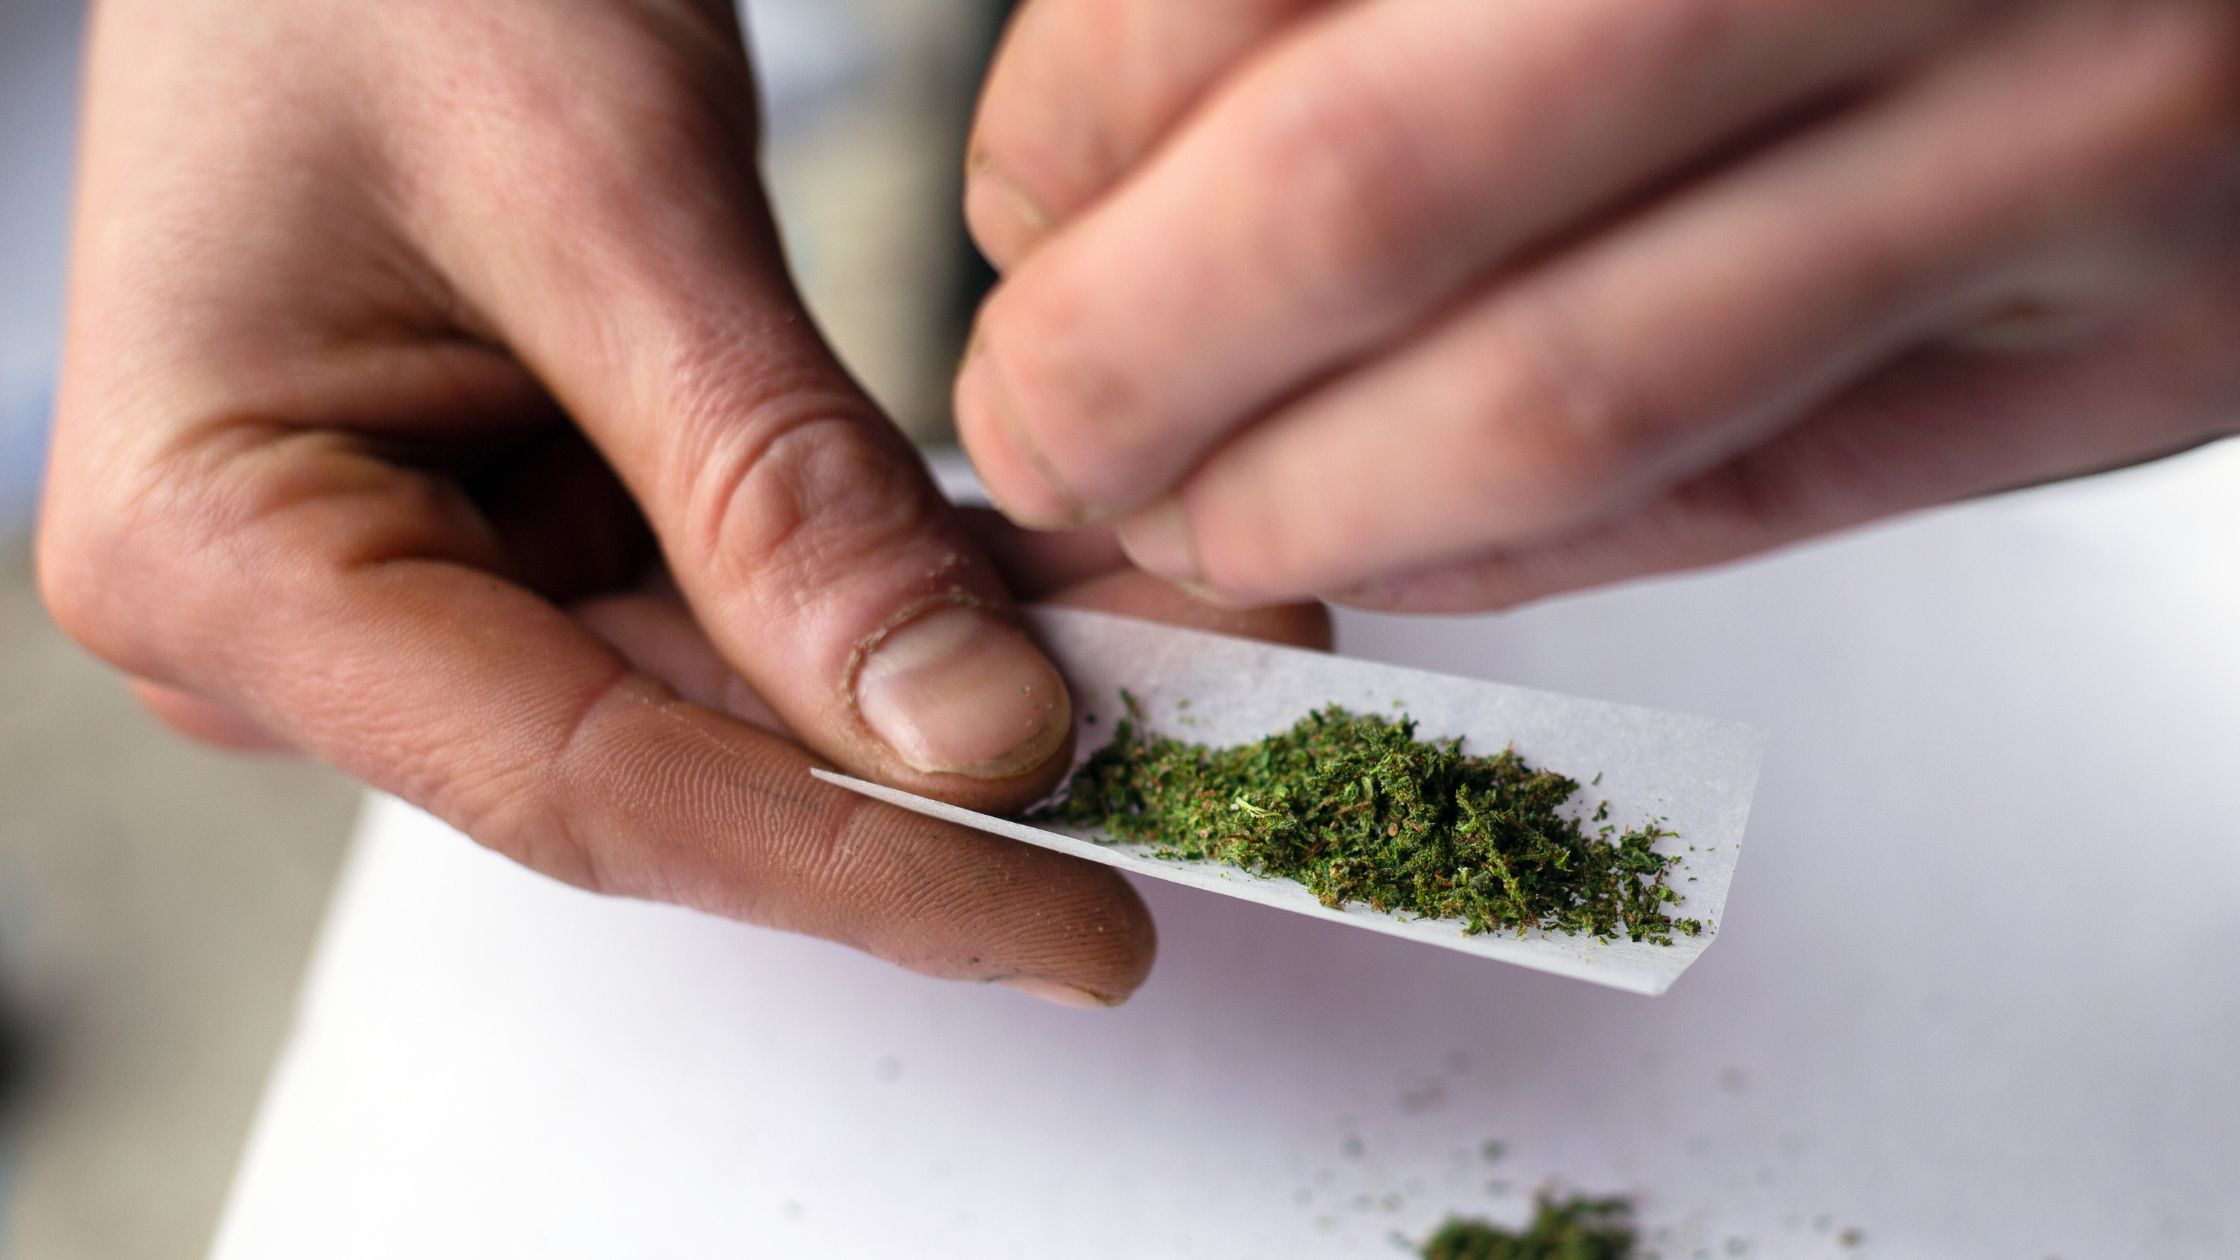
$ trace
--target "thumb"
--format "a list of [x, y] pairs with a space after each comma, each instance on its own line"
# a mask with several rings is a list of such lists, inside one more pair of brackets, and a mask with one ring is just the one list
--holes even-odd
[[539, 374], [626, 482], [656, 531], [677, 584], [725, 658], [805, 744], [851, 772], [982, 808], [1014, 807], [1050, 789], [1067, 764], [1073, 723], [1063, 678], [1017, 625], [1002, 581], [932, 482], [917, 452], [855, 385], [812, 327], [784, 269], [777, 235], [751, 167], [751, 121], [722, 118], [699, 92], [669, 103], [634, 98], [628, 127], [556, 130], [566, 147], [480, 156], [522, 168], [455, 181], [447, 240], [429, 243], [500, 337]]

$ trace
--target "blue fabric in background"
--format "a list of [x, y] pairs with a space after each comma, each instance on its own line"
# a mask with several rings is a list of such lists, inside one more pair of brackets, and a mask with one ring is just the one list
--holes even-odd
[[77, 0], [0, 0], [0, 546], [18, 546], [20, 526], [30, 519], [43, 473], [53, 375], [59, 349], [80, 45], [86, 7]]

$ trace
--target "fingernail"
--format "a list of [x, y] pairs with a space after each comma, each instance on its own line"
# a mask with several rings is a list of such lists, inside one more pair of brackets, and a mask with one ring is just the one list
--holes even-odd
[[998, 983], [1037, 1000], [1076, 1010], [1098, 1010], [1109, 1009], [1120, 1005], [1120, 1001], [1109, 999], [1083, 988], [1034, 976], [1020, 976], [1003, 979]]
[[1070, 699], [1061, 677], [1040, 650], [1015, 627], [976, 607], [948, 607], [917, 618], [883, 637], [860, 668], [854, 689], [857, 706], [868, 728], [904, 762], [920, 772], [988, 779], [1011, 778], [1043, 763], [1062, 743], [1071, 725]]
[[1170, 495], [1133, 514], [1116, 527], [1116, 537], [1124, 553], [1138, 568], [1192, 590], [1203, 587], [1203, 576], [1185, 512], [1178, 498]]
[[1054, 221], [1032, 196], [983, 150], [975, 149], [968, 160], [965, 205], [966, 219], [981, 250], [1000, 271], [1014, 264], [1051, 232]]
[[1052, 530], [1074, 528], [1087, 522], [1087, 513], [1025, 431], [1000, 369], [977, 338], [968, 352], [956, 386], [955, 417], [959, 435], [993, 501], [1015, 523], [1030, 529]]

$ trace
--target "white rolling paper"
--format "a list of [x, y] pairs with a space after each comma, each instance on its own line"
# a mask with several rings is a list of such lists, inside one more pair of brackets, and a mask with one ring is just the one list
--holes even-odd
[[1126, 691], [1153, 730], [1217, 747], [1250, 742], [1288, 728], [1310, 712], [1335, 703], [1362, 713], [1409, 714], [1424, 737], [1463, 737], [1465, 751], [1490, 754], [1512, 746], [1530, 762], [1587, 783], [1578, 801], [1588, 810], [1607, 800], [1612, 822], [1623, 828], [1657, 821], [1677, 835], [1659, 845], [1682, 858], [1671, 879], [1682, 898], [1671, 913], [1705, 921], [1705, 932], [1664, 945], [1541, 932], [1466, 935], [1457, 922], [1405, 918], [1357, 905], [1328, 909], [1301, 884], [1221, 865], [1155, 858], [1146, 846], [1104, 844], [1097, 835], [992, 816], [828, 772], [816, 771], [820, 779], [920, 813], [1154, 878], [1525, 967], [1647, 995], [1661, 995], [1711, 945], [1722, 922], [1765, 744], [1761, 732], [1740, 724], [1590, 700], [1186, 630], [1099, 613], [1047, 608], [1030, 611], [1033, 629], [1074, 685], [1078, 756], [1083, 759], [1110, 740]]

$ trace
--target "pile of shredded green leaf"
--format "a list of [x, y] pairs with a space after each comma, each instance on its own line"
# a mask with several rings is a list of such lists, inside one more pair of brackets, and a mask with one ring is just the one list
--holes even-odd
[[1443, 1224], [1422, 1246], [1422, 1260], [1629, 1260], [1635, 1253], [1636, 1239], [1630, 1202], [1620, 1198], [1554, 1200], [1544, 1195], [1537, 1200], [1533, 1222], [1521, 1233], [1511, 1232], [1482, 1221], [1454, 1219]]
[[1675, 932], [1695, 936], [1704, 925], [1666, 913], [1679, 896], [1667, 880], [1680, 859], [1654, 847], [1672, 834], [1654, 825], [1623, 831], [1605, 823], [1607, 805], [1585, 823], [1568, 807], [1581, 790], [1578, 781], [1533, 767], [1510, 749], [1494, 756], [1466, 755], [1459, 740], [1419, 740], [1413, 719], [1356, 714], [1336, 705], [1312, 714], [1285, 733], [1254, 743], [1218, 750], [1149, 732], [1133, 698], [1112, 742], [1091, 757], [1039, 817], [1075, 827], [1101, 829], [1116, 842], [1152, 844], [1157, 857], [1222, 863], [1305, 884], [1327, 907], [1363, 902], [1376, 911], [1461, 921], [1467, 934], [1530, 929], [1670, 944]]

